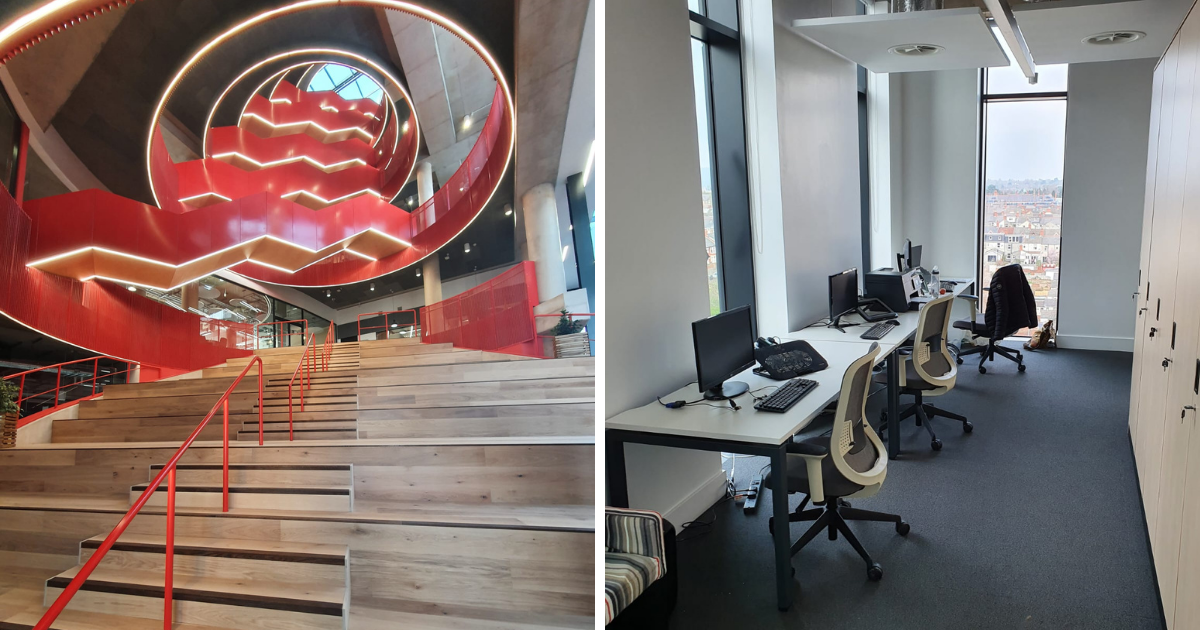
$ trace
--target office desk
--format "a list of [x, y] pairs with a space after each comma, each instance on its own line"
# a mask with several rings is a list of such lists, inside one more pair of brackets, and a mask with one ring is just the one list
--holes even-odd
[[[908, 311], [896, 314], [899, 325], [878, 341], [881, 349], [875, 364], [887, 360], [888, 415], [889, 419], [888, 442], [889, 458], [894, 459], [900, 454], [900, 438], [898, 430], [894, 430], [899, 423], [891, 420], [899, 417], [899, 368], [901, 364], [899, 350], [914, 337], [919, 319], [919, 311]], [[842, 331], [819, 323], [780, 337], [785, 340], [804, 340], [815, 346], [816, 342], [858, 344], [863, 346], [865, 352], [873, 341], [859, 338], [872, 324], [868, 324], [855, 314], [843, 318], [843, 323], [855, 324]], [[944, 281], [958, 281], [952, 293], [957, 297], [967, 292], [974, 284], [974, 280], [959, 278], [943, 278]], [[825, 353], [818, 348], [818, 353]]]
[[[632, 443], [769, 457], [771, 462], [773, 515], [776, 523], [788, 523], [787, 460], [787, 444], [796, 433], [810, 424], [823, 409], [838, 398], [844, 373], [851, 363], [865, 354], [870, 345], [817, 341], [810, 342], [829, 364], [829, 368], [803, 377], [817, 382], [818, 386], [784, 413], [759, 412], [752, 407], [753, 399], [744, 395], [738, 399], [741, 410], [733, 410], [726, 401], [707, 401], [710, 405], [697, 405], [668, 410], [657, 402], [625, 412], [606, 420], [605, 458], [610, 502], [614, 507], [629, 507], [624, 448], [625, 443]], [[789, 527], [774, 527], [778, 607], [786, 611], [791, 605], [791, 537]], [[782, 382], [759, 376], [748, 370], [731, 379], [746, 382], [752, 392], [761, 388], [779, 386]], [[661, 397], [664, 402], [679, 400], [693, 401], [702, 397], [697, 385], [692, 384]]]
[[[873, 342], [859, 338], [866, 326], [851, 327], [844, 333], [823, 326], [806, 328], [781, 337], [787, 339], [805, 339], [828, 362], [827, 369], [803, 376], [819, 385], [783, 414], [753, 410], [753, 399], [744, 395], [738, 399], [741, 411], [733, 410], [726, 401], [707, 401], [709, 405], [696, 405], [669, 410], [657, 402], [627, 411], [606, 420], [605, 454], [609, 501], [615, 507], [629, 507], [624, 445], [630, 443], [769, 457], [772, 469], [772, 507], [775, 523], [788, 523], [787, 460], [787, 443], [840, 395], [841, 381], [848, 366], [866, 353]], [[898, 314], [899, 326], [879, 341], [881, 351], [877, 362], [888, 356], [889, 418], [899, 418], [898, 349], [915, 334], [920, 312], [910, 311]], [[777, 599], [779, 610], [787, 610], [791, 604], [791, 536], [789, 527], [776, 527], [773, 535], [776, 566]], [[747, 382], [751, 392], [783, 383], [759, 376], [748, 370], [731, 379]], [[680, 400], [694, 401], [702, 397], [696, 384], [689, 385], [660, 397], [665, 402]], [[899, 431], [897, 422], [889, 430], [889, 456], [894, 458], [899, 452]], [[973, 282], [961, 280], [953, 293], [960, 296]]]

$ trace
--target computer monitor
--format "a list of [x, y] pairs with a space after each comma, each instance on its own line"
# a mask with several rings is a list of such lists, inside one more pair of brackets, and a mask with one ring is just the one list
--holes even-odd
[[901, 253], [903, 257], [902, 266], [898, 271], [903, 272], [910, 270], [912, 267], [912, 243], [910, 239], [906, 239], [905, 244]]
[[915, 269], [921, 266], [922, 250], [922, 246], [918, 245], [913, 245], [911, 249], [909, 260], [909, 269]]
[[831, 321], [835, 320], [838, 316], [855, 309], [859, 306], [859, 295], [858, 272], [856, 268], [852, 268], [829, 277], [829, 316]]
[[750, 387], [744, 382], [727, 380], [753, 366], [755, 362], [754, 349], [754, 336], [749, 306], [744, 306], [692, 323], [699, 389], [707, 400], [718, 400], [733, 398], [745, 393]]

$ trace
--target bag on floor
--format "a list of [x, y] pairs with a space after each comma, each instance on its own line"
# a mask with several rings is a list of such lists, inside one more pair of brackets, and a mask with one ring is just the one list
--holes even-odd
[[1039, 350], [1048, 348], [1052, 346], [1056, 333], [1053, 320], [1047, 320], [1044, 325], [1033, 332], [1029, 341], [1024, 344], [1025, 349], [1030, 350]]

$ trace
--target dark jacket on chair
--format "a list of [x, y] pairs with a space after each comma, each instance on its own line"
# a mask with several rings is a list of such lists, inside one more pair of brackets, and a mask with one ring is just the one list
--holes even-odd
[[985, 315], [985, 322], [991, 339], [996, 340], [1006, 337], [1023, 328], [1035, 328], [1038, 324], [1035, 300], [1030, 286], [1020, 265], [1012, 264], [999, 269], [992, 275]]

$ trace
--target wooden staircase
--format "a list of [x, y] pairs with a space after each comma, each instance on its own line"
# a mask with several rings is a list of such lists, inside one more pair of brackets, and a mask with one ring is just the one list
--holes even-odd
[[[285, 348], [259, 352], [264, 359], [263, 446], [259, 446], [258, 386], [253, 370], [230, 398], [230, 513], [221, 513], [221, 423], [218, 415], [178, 466], [174, 598], [176, 629], [379, 628], [589, 628], [593, 627], [594, 359], [535, 360], [403, 340], [335, 344], [329, 370], [315, 373], [305, 395], [305, 411], [293, 402], [294, 441], [288, 441], [287, 386], [303, 349]], [[6, 594], [0, 578], [0, 630], [31, 627], [191, 430], [250, 359], [240, 359], [182, 380], [108, 387], [102, 399], [80, 404], [78, 419], [55, 421], [51, 444], [0, 452], [0, 472], [15, 490], [0, 495], [0, 566], [14, 566], [25, 577], [17, 590]], [[154, 495], [52, 627], [67, 630], [162, 628], [165, 487]]]

